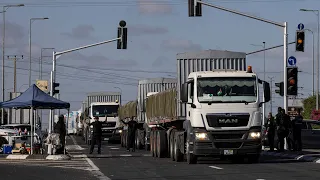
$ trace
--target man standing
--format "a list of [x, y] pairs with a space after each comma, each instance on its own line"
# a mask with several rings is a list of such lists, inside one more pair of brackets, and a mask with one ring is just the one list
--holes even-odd
[[61, 145], [61, 149], [60, 147], [57, 151], [58, 154], [63, 154], [65, 149], [65, 144], [66, 130], [66, 126], [64, 120], [64, 116], [62, 115], [60, 115], [58, 119], [58, 121], [54, 127], [54, 132], [58, 134], [59, 134], [59, 138]]
[[271, 112], [270, 112], [268, 116], [267, 123], [265, 126], [266, 126], [267, 132], [268, 141], [270, 149], [270, 151], [274, 151], [274, 141], [276, 126], [276, 124]]
[[101, 140], [102, 134], [102, 124], [99, 120], [99, 117], [95, 116], [97, 117], [94, 117], [95, 122], [90, 123], [90, 127], [91, 125], [93, 126], [92, 141], [91, 140], [90, 154], [92, 154], [94, 149], [95, 144], [99, 145], [98, 146], [98, 154], [101, 154], [101, 142], [102, 138]]
[[288, 136], [288, 132], [290, 120], [290, 118], [288, 122], [288, 118], [286, 116], [284, 109], [283, 110], [280, 106], [278, 109], [278, 113], [276, 117], [277, 130], [278, 140], [280, 144], [280, 146], [279, 151], [282, 152], [284, 151], [284, 139]]
[[130, 121], [128, 122], [124, 122], [122, 119], [121, 121], [128, 126], [127, 143], [127, 151], [130, 151], [131, 148], [133, 153], [135, 150], [135, 135], [137, 127], [137, 123], [138, 124], [134, 119], [134, 117], [131, 117]]
[[295, 151], [301, 151], [302, 149], [302, 143], [301, 136], [302, 126], [303, 116], [301, 114], [301, 109], [298, 109], [298, 114], [294, 119], [292, 125], [293, 123], [293, 143], [294, 147], [293, 147]]

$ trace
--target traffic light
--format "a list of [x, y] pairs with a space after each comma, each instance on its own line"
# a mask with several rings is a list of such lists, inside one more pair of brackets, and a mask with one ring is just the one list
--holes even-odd
[[123, 20], [121, 20], [119, 24], [118, 31], [118, 37], [119, 39], [117, 41], [117, 49], [127, 49], [127, 31], [126, 22]]
[[303, 31], [296, 31], [296, 51], [304, 52], [305, 38], [305, 32]]
[[193, 17], [198, 16], [198, 17], [202, 16], [202, 4], [198, 2], [202, 1], [200, 0], [188, 0], [188, 9], [189, 17]]
[[280, 95], [280, 96], [284, 96], [284, 82], [279, 82], [281, 83], [275, 83], [275, 86], [278, 87], [280, 88], [274, 91]]
[[298, 68], [296, 67], [287, 67], [287, 95], [289, 95], [296, 96], [298, 92]]
[[60, 83], [55, 83], [54, 81], [53, 85], [53, 89], [52, 87], [53, 91], [53, 97], [54, 95], [60, 93], [58, 92], [60, 91], [55, 88], [59, 87]]

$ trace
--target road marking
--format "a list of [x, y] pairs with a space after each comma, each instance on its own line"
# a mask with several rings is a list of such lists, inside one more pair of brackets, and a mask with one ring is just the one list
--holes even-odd
[[115, 150], [119, 150], [121, 148], [111, 148], [109, 149]]
[[211, 168], [215, 169], [222, 170], [223, 168], [215, 166], [208, 166]]
[[129, 157], [133, 155], [131, 154], [122, 154], [119, 156], [124, 157]]
[[258, 180], [266, 180], [264, 179], [255, 179]]
[[11, 155], [13, 154], [9, 155], [5, 158], [8, 159], [17, 159], [22, 160], [20, 159], [25, 159], [30, 155]]
[[320, 159], [319, 158], [316, 162], [316, 163], [320, 163]]
[[100, 170], [89, 158], [85, 158], [85, 159], [92, 168], [91, 170], [92, 170], [91, 172], [95, 175], [99, 177], [96, 177], [100, 180], [111, 180], [111, 179], [103, 174]]

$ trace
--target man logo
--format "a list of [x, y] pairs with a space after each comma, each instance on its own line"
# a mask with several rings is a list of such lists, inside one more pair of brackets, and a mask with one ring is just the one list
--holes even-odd
[[219, 119], [219, 123], [222, 124], [237, 124], [238, 123], [238, 119]]

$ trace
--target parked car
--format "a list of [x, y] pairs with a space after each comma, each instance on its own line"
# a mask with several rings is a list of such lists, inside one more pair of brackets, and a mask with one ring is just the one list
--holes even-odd
[[[302, 139], [302, 148], [305, 149], [316, 149], [320, 148], [320, 121], [312, 120], [303, 120], [302, 125], [302, 129], [301, 133]], [[265, 128], [263, 128], [263, 135], [262, 142], [264, 146], [269, 146], [267, 134], [267, 132]], [[277, 150], [279, 147], [279, 143], [277, 135], [277, 133], [275, 133], [275, 137], [274, 146]]]

